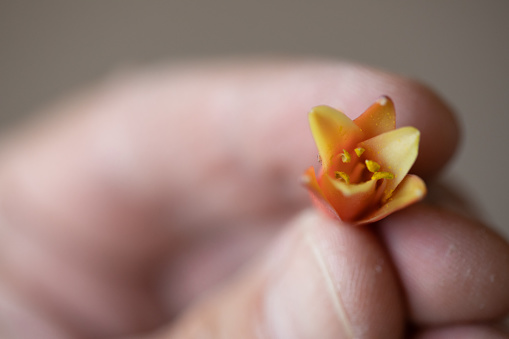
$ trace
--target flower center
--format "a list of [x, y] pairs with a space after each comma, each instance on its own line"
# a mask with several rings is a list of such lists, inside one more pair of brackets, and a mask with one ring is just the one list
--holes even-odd
[[389, 179], [394, 179], [394, 174], [386, 171], [380, 171], [381, 165], [374, 161], [369, 159], [365, 159], [363, 164], [361, 157], [365, 151], [365, 148], [358, 147], [354, 149], [357, 159], [354, 158], [354, 163], [352, 163], [352, 155], [345, 149], [343, 149], [343, 153], [340, 155], [342, 164], [351, 164], [348, 167], [348, 171], [345, 167], [345, 171], [335, 171], [335, 178], [339, 180], [343, 181], [347, 184], [360, 182], [370, 180]]

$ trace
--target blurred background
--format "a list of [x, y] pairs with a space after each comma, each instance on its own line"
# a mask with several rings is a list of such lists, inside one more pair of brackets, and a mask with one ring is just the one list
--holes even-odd
[[28, 117], [40, 107], [66, 95], [71, 90], [94, 82], [121, 68], [177, 59], [272, 54], [321, 56], [358, 61], [419, 79], [434, 88], [455, 108], [463, 124], [464, 138], [459, 155], [444, 174], [445, 179], [453, 181], [479, 200], [486, 219], [509, 238], [509, 208], [505, 193], [509, 192], [508, 158], [509, 91], [509, 1], [493, 1], [319, 1], [274, 0], [270, 1], [200, 0], [189, 1], [119, 0], [77, 2], [50, 0], [42, 1], [0, 0], [0, 122], [3, 131], [11, 124]]

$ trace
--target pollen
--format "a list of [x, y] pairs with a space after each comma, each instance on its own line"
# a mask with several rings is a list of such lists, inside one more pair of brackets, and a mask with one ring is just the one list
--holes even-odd
[[341, 158], [343, 163], [349, 163], [351, 160], [351, 156], [348, 151], [347, 152], [344, 148], [343, 150], [343, 154], [342, 152]]
[[357, 147], [359, 148], [355, 148], [354, 150], [357, 156], [359, 157], [364, 153], [365, 149], [361, 147]]
[[380, 166], [377, 162], [370, 160], [365, 160], [366, 165], [368, 170], [373, 173], [377, 172], [380, 168]]
[[372, 180], [387, 179], [394, 179], [394, 175], [392, 173], [388, 172], [374, 172], [371, 178]]
[[344, 172], [336, 171], [335, 174], [336, 179], [342, 179], [348, 184], [350, 183], [350, 179], [349, 175]]

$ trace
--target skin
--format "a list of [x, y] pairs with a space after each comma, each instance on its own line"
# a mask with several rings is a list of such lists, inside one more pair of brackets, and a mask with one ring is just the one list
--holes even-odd
[[370, 226], [354, 227], [329, 219], [311, 208], [306, 191], [296, 183], [305, 168], [316, 162], [316, 151], [307, 123], [306, 113], [319, 103], [339, 107], [353, 119], [383, 93], [395, 101], [398, 126], [412, 125], [421, 130], [420, 155], [412, 171], [429, 180], [438, 174], [455, 152], [459, 137], [457, 124], [449, 108], [430, 89], [411, 80], [357, 65], [324, 61], [231, 61], [156, 67], [133, 74], [118, 74], [45, 110], [43, 117], [4, 136], [0, 153], [0, 333], [3, 338], [421, 338], [506, 338], [493, 324], [509, 311], [509, 245], [479, 221], [456, 214], [437, 203], [419, 203]]

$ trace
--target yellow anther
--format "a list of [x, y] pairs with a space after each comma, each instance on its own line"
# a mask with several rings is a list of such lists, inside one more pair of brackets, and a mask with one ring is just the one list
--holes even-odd
[[344, 149], [343, 148], [343, 152], [341, 156], [343, 164], [344, 163], [349, 163], [351, 161], [351, 157], [349, 153], [349, 152]]
[[371, 179], [373, 180], [386, 179], [394, 179], [394, 175], [392, 173], [388, 172], [376, 172], [372, 175]]
[[350, 179], [349, 175], [344, 172], [335, 171], [335, 175], [337, 179], [342, 179], [348, 184], [350, 183]]
[[355, 148], [354, 150], [357, 156], [359, 157], [364, 153], [365, 149], [361, 147], [357, 147], [359, 148]]
[[368, 170], [373, 173], [377, 172], [380, 168], [380, 165], [374, 161], [370, 160], [365, 160], [366, 165]]

